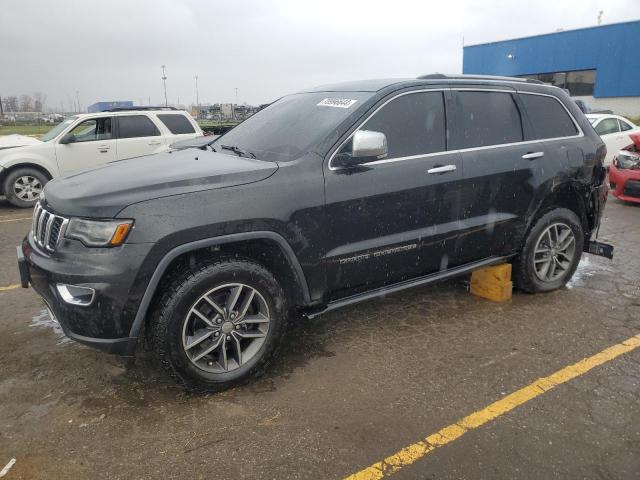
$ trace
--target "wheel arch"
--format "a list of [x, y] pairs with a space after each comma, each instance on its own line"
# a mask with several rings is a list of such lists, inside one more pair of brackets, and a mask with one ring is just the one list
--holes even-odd
[[[139, 335], [144, 325], [151, 302], [160, 289], [163, 280], [174, 271], [182, 265], [187, 265], [199, 258], [216, 256], [221, 253], [225, 255], [234, 254], [251, 259], [265, 266], [281, 283], [286, 294], [292, 298], [294, 305], [307, 304], [311, 303], [308, 285], [300, 263], [288, 242], [280, 235], [274, 232], [266, 231], [240, 233], [199, 240], [180, 245], [167, 252], [157, 265], [144, 292], [129, 334], [130, 339], [135, 340]], [[129, 346], [127, 354], [133, 356], [136, 342], [132, 341]]]
[[41, 165], [27, 161], [23, 162], [17, 163], [11, 165], [0, 172], [0, 189], [3, 193], [4, 187], [4, 183], [7, 176], [12, 172], [19, 169], [24, 168], [31, 168], [36, 170], [40, 172], [47, 177], [47, 180], [52, 180], [53, 176], [49, 170]]
[[587, 213], [587, 206], [589, 199], [589, 189], [581, 185], [569, 182], [555, 186], [538, 204], [532, 215], [530, 215], [526, 230], [527, 234], [523, 238], [524, 242], [529, 232], [537, 220], [550, 211], [557, 208], [565, 208], [575, 213], [579, 219], [585, 235], [585, 243], [591, 230]]

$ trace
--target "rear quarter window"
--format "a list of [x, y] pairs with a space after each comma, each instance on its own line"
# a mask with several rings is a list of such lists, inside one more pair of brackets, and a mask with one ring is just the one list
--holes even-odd
[[533, 128], [530, 140], [547, 139], [574, 136], [579, 133], [572, 119], [559, 100], [552, 97], [533, 94], [519, 94]]
[[169, 130], [173, 134], [186, 134], [195, 133], [195, 129], [191, 123], [184, 115], [180, 114], [158, 114], [157, 116], [160, 120]]

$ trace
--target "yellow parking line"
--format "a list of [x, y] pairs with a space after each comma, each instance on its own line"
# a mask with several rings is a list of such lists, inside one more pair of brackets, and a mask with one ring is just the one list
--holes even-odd
[[32, 217], [19, 217], [21, 218], [7, 219], [0, 219], [0, 223], [14, 222], [19, 221], [28, 220], [32, 220]]
[[0, 292], [12, 290], [22, 287], [21, 286], [20, 284], [14, 284], [12, 285], [11, 285], [0, 287]]
[[532, 399], [607, 362], [612, 360], [621, 355], [640, 347], [640, 334], [606, 349], [592, 356], [560, 370], [546, 377], [541, 378], [495, 402], [482, 409], [477, 411], [415, 443], [405, 447], [381, 461], [347, 477], [347, 480], [371, 480], [384, 478], [415, 462], [436, 449], [456, 440], [470, 430], [474, 429], [510, 411]]

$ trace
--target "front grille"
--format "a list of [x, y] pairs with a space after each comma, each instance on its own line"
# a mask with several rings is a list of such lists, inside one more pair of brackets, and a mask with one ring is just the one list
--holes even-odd
[[32, 228], [32, 236], [36, 244], [47, 251], [54, 252], [64, 234], [64, 229], [68, 222], [67, 218], [57, 215], [44, 208], [39, 201], [34, 210]]
[[624, 184], [623, 193], [625, 196], [636, 197], [640, 197], [640, 181], [636, 180], [627, 180]]

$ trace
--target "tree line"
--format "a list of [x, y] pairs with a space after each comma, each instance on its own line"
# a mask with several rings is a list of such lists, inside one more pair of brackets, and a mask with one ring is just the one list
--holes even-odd
[[13, 95], [4, 97], [1, 97], [1, 104], [3, 112], [7, 114], [14, 112], [44, 112], [46, 105], [47, 95], [41, 92], [36, 92], [32, 95], [28, 94], [24, 94], [17, 96]]

